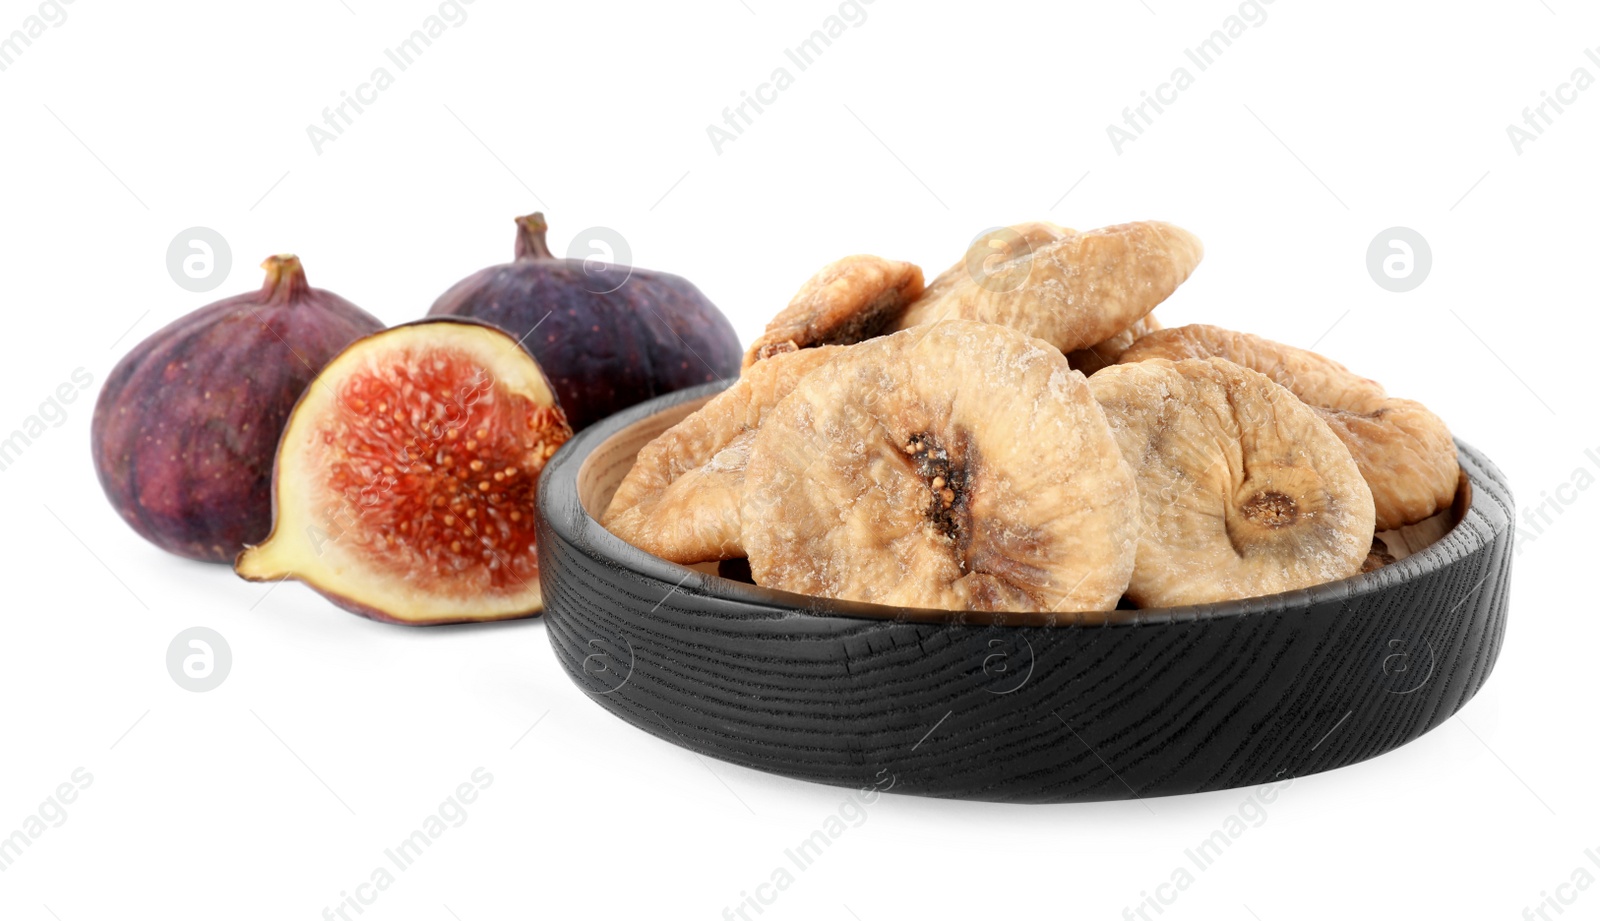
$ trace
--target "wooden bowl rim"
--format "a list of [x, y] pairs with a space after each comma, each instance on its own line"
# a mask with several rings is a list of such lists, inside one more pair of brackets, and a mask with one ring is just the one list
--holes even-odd
[[[557, 452], [541, 475], [537, 508], [548, 527], [562, 540], [611, 567], [656, 580], [703, 599], [727, 603], [730, 612], [770, 620], [775, 614], [791, 625], [794, 618], [968, 626], [1063, 627], [1144, 626], [1308, 610], [1320, 604], [1346, 602], [1399, 588], [1421, 575], [1451, 565], [1483, 547], [1511, 525], [1511, 510], [1499, 500], [1505, 478], [1488, 458], [1457, 438], [1462, 476], [1453, 507], [1455, 522], [1443, 536], [1413, 555], [1375, 571], [1304, 589], [1244, 599], [1177, 607], [1096, 612], [981, 612], [910, 608], [805, 595], [738, 582], [654, 556], [613, 535], [590, 514], [579, 499], [577, 481], [586, 461], [607, 441], [633, 424], [688, 401], [713, 396], [737, 380], [730, 378], [666, 394], [613, 415], [581, 431]], [[555, 504], [570, 507], [572, 514], [556, 514]], [[1497, 501], [1475, 501], [1486, 491]]]

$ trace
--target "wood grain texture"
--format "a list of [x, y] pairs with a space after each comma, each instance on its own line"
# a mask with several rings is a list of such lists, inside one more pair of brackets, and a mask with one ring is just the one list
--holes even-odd
[[1464, 478], [1455, 527], [1420, 552], [1372, 574], [1293, 593], [1216, 605], [1115, 613], [1079, 622], [986, 618], [815, 599], [741, 584], [653, 558], [611, 536], [592, 519], [579, 495], [582, 478], [591, 504], [638, 440], [726, 384], [693, 389], [645, 404], [584, 431], [555, 457], [542, 475], [538, 542], [550, 641], [569, 676], [601, 706], [639, 728], [705, 755], [764, 771], [832, 785], [882, 788], [892, 777], [895, 792], [979, 800], [1046, 803], [1152, 797], [1246, 786], [1343, 767], [1403, 745], [1445, 721], [1475, 694], [1492, 671], [1503, 638], [1512, 554], [1512, 498], [1502, 473], [1467, 445], [1460, 445]]

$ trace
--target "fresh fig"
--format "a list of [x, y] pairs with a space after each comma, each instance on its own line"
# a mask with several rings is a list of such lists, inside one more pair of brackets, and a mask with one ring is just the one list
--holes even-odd
[[234, 568], [253, 582], [295, 577], [348, 610], [383, 621], [410, 624], [456, 623], [528, 617], [543, 610], [535, 545], [535, 504], [538, 474], [571, 432], [546, 375], [509, 334], [488, 325], [458, 318], [408, 323], [362, 338], [331, 361], [295, 405], [279, 445], [273, 481], [273, 530], [265, 542], [241, 552]]
[[516, 219], [518, 231], [513, 262], [484, 269], [455, 284], [435, 301], [428, 316], [464, 316], [494, 324], [515, 336], [549, 375], [561, 404], [575, 430], [658, 395], [739, 374], [741, 356], [739, 341], [728, 319], [691, 283], [678, 276], [590, 260], [556, 258], [547, 245], [545, 217], [539, 212]]
[[179, 318], [132, 349], [109, 374], [94, 410], [91, 437], [94, 461], [103, 490], [122, 517], [144, 538], [175, 554], [202, 561], [230, 562], [242, 547], [267, 535], [271, 521], [270, 474], [280, 433], [296, 400], [321, 367], [351, 341], [384, 328], [380, 321], [339, 296], [309, 287], [299, 259], [291, 255], [269, 257], [263, 264], [267, 276], [261, 291], [224, 299]]

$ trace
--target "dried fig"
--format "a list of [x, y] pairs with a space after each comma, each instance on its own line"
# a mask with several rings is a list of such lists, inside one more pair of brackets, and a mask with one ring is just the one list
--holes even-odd
[[718, 563], [718, 575], [728, 580], [750, 585], [755, 585], [754, 581], [750, 573], [748, 559], [740, 558], [725, 560]]
[[923, 291], [922, 269], [911, 263], [892, 261], [869, 255], [853, 255], [830, 263], [805, 283], [789, 303], [770, 323], [745, 354], [742, 367], [748, 369], [754, 362], [772, 355], [820, 345], [847, 345], [881, 335]]
[[[1075, 234], [1075, 230], [1052, 223], [1039, 221], [1022, 223], [991, 229], [978, 235], [969, 246], [962, 259], [941, 274], [924, 290], [923, 298], [942, 298], [955, 284], [960, 277], [985, 277], [1000, 266], [1008, 266], [1012, 273], [1026, 270], [1026, 257], [1039, 247]], [[1005, 284], [1003, 279], [993, 284]]]
[[1373, 537], [1372, 495], [1346, 448], [1314, 411], [1266, 376], [1218, 358], [1177, 362], [1158, 360], [1112, 366], [1089, 378], [1088, 387], [1104, 408], [1117, 442], [1137, 475], [1143, 531], [1127, 596], [1141, 607], [1162, 607], [1221, 601], [1289, 591], [1352, 576], [1360, 571]]
[[965, 272], [939, 280], [901, 316], [898, 328], [905, 329], [947, 318], [965, 318], [1007, 326], [1045, 340], [1065, 352], [1086, 348], [1126, 329], [1172, 293], [1188, 277], [1203, 256], [1199, 239], [1178, 227], [1160, 222], [1137, 222], [1076, 233], [1030, 247], [1011, 257], [989, 261], [981, 273]]
[[1121, 355], [1119, 362], [1134, 362], [1152, 358], [1180, 359], [1218, 356], [1263, 373], [1315, 408], [1349, 449], [1373, 493], [1378, 531], [1394, 530], [1426, 519], [1451, 506], [1458, 488], [1459, 470], [1454, 442], [1446, 423], [1418, 402], [1389, 397], [1380, 383], [1355, 375], [1339, 363], [1318, 354], [1248, 334], [1197, 324], [1154, 332], [1142, 338]]
[[133, 348], [109, 374], [95, 407], [91, 436], [94, 464], [105, 493], [125, 521], [144, 538], [170, 552], [196, 560], [228, 563], [248, 543], [264, 539], [271, 528], [271, 472], [278, 439], [297, 399], [319, 370], [351, 341], [384, 328], [380, 321], [334, 293], [309, 287], [299, 259], [284, 254], [265, 260], [266, 281], [259, 291], [228, 298], [182, 316]]
[[1044, 245], [1075, 235], [1077, 230], [1046, 221], [1030, 221], [1007, 226], [981, 234], [968, 248], [964, 261], [969, 268], [973, 266], [975, 261], [987, 263], [991, 260], [1007, 261], [1023, 255]]
[[1163, 328], [1153, 312], [1141, 318], [1128, 328], [1097, 344], [1068, 353], [1069, 365], [1087, 375], [1091, 375], [1106, 367], [1116, 364], [1121, 355], [1136, 341], [1143, 336]]
[[1361, 572], [1368, 573], [1397, 562], [1397, 558], [1391, 553], [1389, 547], [1381, 538], [1374, 536], [1369, 552], [1362, 565]]
[[535, 503], [539, 476], [549, 458], [572, 434], [546, 376], [511, 335], [474, 321], [443, 319], [405, 324], [359, 340], [329, 362], [296, 405], [284, 431], [274, 469], [272, 535], [238, 555], [235, 571], [252, 582], [295, 577], [349, 611], [405, 625], [499, 620], [534, 615], [543, 609], [535, 542]]
[[749, 449], [762, 418], [808, 374], [844, 352], [843, 346], [822, 346], [774, 355], [753, 365], [737, 382], [642, 448], [600, 520], [613, 534], [648, 552], [677, 563], [705, 562], [743, 557], [739, 511]]
[[911, 607], [990, 611], [1101, 611], [1114, 609], [1132, 571], [1137, 503], [1133, 477], [1081, 375], [1071, 371], [1059, 349], [1008, 328], [966, 320], [951, 320], [863, 342], [807, 376], [768, 415], [755, 437], [746, 473], [742, 536], [754, 579], [759, 585], [815, 595]]

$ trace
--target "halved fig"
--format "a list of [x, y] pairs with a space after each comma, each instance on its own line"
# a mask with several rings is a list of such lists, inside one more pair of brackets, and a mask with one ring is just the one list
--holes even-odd
[[1130, 326], [1173, 293], [1186, 280], [1203, 256], [1203, 246], [1193, 234], [1166, 222], [1144, 221], [1071, 234], [1033, 246], [1024, 246], [1008, 259], [1005, 247], [978, 272], [957, 273], [944, 284], [942, 277], [899, 318], [899, 330], [951, 318], [962, 318], [1003, 325], [1049, 342], [1066, 353], [1103, 341]]
[[1373, 497], [1349, 452], [1321, 418], [1286, 389], [1261, 374], [1220, 358], [1175, 362], [1159, 359], [1108, 367], [1090, 378], [1087, 386], [1104, 408], [1118, 443], [1137, 477], [1143, 530], [1127, 595], [1139, 607], [1166, 607], [1246, 598], [1309, 587], [1359, 574], [1373, 541]]
[[852, 255], [829, 264], [807, 281], [746, 352], [741, 366], [748, 370], [755, 362], [782, 353], [823, 345], [848, 345], [880, 335], [892, 327], [906, 307], [922, 293], [924, 281], [921, 269], [916, 265], [868, 255]]
[[1132, 571], [1137, 531], [1137, 497], [1132, 472], [1121, 456], [1100, 408], [1058, 348], [1004, 327], [967, 320], [952, 320], [863, 342], [809, 374], [768, 415], [755, 435], [746, 472], [742, 518], [744, 548], [756, 583], [793, 592], [894, 605], [952, 610], [1076, 612], [1113, 610]]
[[755, 433], [767, 413], [807, 375], [847, 350], [842, 346], [821, 346], [773, 355], [755, 364], [733, 385], [641, 449], [631, 470], [620, 484], [602, 518], [602, 524], [619, 537], [652, 554], [677, 563], [720, 561], [743, 557], [740, 513], [746, 464]]
[[1349, 449], [1373, 493], [1377, 530], [1385, 531], [1420, 522], [1452, 506], [1458, 485], [1459, 469], [1454, 440], [1445, 422], [1419, 402], [1389, 396], [1378, 382], [1360, 376], [1326, 356], [1249, 334], [1200, 323], [1146, 334], [1120, 356], [1119, 362], [1135, 362], [1153, 358], [1176, 360], [1217, 356], [1267, 375], [1316, 410]]
[[418, 625], [498, 620], [530, 616], [543, 610], [535, 545], [535, 500], [539, 473], [571, 431], [542, 370], [511, 336], [491, 326], [466, 320], [442, 319], [406, 324], [360, 339], [333, 359], [309, 386], [292, 413], [280, 443], [274, 471], [272, 535], [238, 555], [235, 571], [251, 581], [297, 578], [346, 609], [380, 620]]

